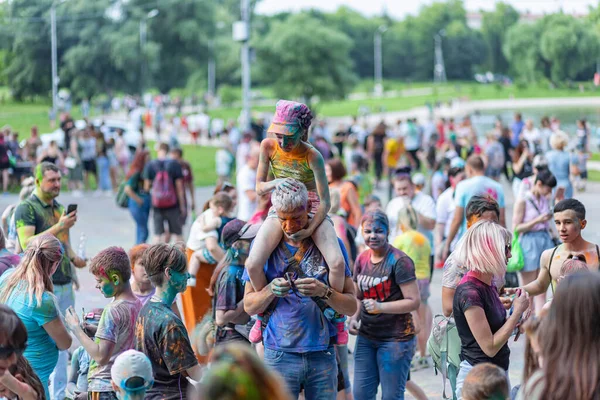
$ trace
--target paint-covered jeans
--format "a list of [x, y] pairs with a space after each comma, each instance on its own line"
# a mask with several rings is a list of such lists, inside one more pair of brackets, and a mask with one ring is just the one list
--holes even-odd
[[[68, 351], [64, 350], [65, 351], [59, 351], [58, 361], [56, 366], [49, 379], [50, 390], [52, 399], [64, 399], [67, 383]], [[63, 319], [68, 308], [75, 305], [73, 288], [71, 283], [63, 285], [54, 285], [54, 293], [57, 299], [59, 310], [63, 317]]]
[[337, 395], [337, 377], [338, 373], [335, 350], [333, 345], [324, 351], [317, 351], [305, 353], [296, 353], [279, 351], [265, 348], [264, 355], [264, 360], [265, 364], [281, 375], [285, 381], [293, 399], [297, 399], [302, 388], [304, 388], [306, 400], [335, 400]]
[[129, 198], [128, 203], [128, 207], [131, 214], [136, 224], [136, 244], [141, 244], [146, 242], [148, 238], [149, 234], [148, 224], [150, 211], [150, 198], [149, 194], [142, 193], [144, 194], [138, 194], [139, 197], [143, 199], [143, 203], [140, 207], [133, 199]]
[[371, 340], [359, 335], [356, 342], [354, 357], [355, 368], [353, 390], [354, 398], [364, 400], [375, 400], [380, 382], [382, 389], [382, 400], [403, 400], [407, 378], [410, 370], [410, 364], [416, 350], [416, 337], [404, 342], [395, 341], [389, 342]]

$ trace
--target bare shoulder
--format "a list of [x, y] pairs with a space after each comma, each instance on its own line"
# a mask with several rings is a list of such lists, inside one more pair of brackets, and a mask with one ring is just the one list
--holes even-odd
[[270, 138], [266, 138], [261, 141], [261, 142], [260, 146], [261, 152], [265, 152], [269, 154], [270, 156], [275, 149], [277, 145], [277, 143], [275, 139]]
[[540, 266], [543, 268], [547, 268], [549, 264], [550, 258], [555, 249], [554, 247], [552, 248], [551, 248], [544, 250], [540, 258]]
[[304, 145], [307, 147], [308, 155], [308, 159], [311, 164], [314, 163], [324, 164], [324, 160], [322, 155], [316, 148], [311, 145]]

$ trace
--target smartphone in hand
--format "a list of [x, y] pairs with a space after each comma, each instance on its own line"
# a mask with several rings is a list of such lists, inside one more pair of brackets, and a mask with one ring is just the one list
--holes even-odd
[[71, 214], [72, 212], [77, 211], [78, 204], [69, 204], [67, 208], [67, 214]]

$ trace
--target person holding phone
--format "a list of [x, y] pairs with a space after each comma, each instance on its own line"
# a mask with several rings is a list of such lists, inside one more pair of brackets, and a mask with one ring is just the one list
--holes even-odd
[[[56, 237], [61, 243], [64, 250], [61, 261], [52, 276], [53, 292], [56, 297], [60, 312], [64, 315], [69, 307], [74, 306], [73, 278], [71, 264], [78, 268], [82, 268], [86, 266], [87, 261], [77, 256], [70, 244], [69, 230], [77, 222], [77, 211], [72, 208], [69, 213], [56, 199], [60, 193], [62, 176], [60, 170], [55, 164], [48, 162], [42, 162], [35, 167], [35, 179], [36, 189], [29, 197], [18, 205], [15, 211], [15, 218], [19, 242], [22, 249], [26, 250], [32, 239], [42, 234], [50, 234]], [[67, 351], [61, 351], [54, 371], [50, 377], [53, 398], [64, 398], [67, 381], [67, 369], [68, 355]]]
[[461, 360], [460, 369], [456, 382], [456, 398], [460, 400], [463, 386], [468, 372], [475, 366], [482, 363], [490, 362], [506, 371], [507, 377], [510, 359], [510, 351], [508, 341], [514, 330], [521, 322], [522, 317], [529, 306], [529, 299], [526, 290], [518, 290], [512, 306], [512, 311], [507, 319], [505, 308], [498, 294], [496, 284], [503, 279], [506, 272], [506, 266], [511, 256], [511, 233], [498, 224], [490, 221], [480, 221], [471, 227], [465, 235], [463, 245], [460, 246], [456, 255], [457, 262], [467, 268], [468, 272], [462, 279], [456, 290], [453, 303], [453, 313], [461, 343]]

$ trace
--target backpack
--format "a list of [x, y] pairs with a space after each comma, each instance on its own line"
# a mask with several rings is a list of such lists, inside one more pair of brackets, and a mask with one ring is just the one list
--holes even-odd
[[151, 190], [152, 206], [155, 208], [162, 209], [171, 208], [177, 205], [177, 196], [173, 182], [166, 168], [166, 164], [164, 161], [157, 164], [159, 168], [153, 180]]
[[[461, 341], [454, 320], [443, 315], [436, 315], [433, 320], [432, 331], [427, 343], [428, 352], [431, 355], [436, 373], [440, 371], [442, 375], [443, 389], [443, 399], [452, 399], [456, 400], [455, 389], [456, 391], [456, 381], [460, 366], [460, 361]], [[446, 397], [446, 379], [450, 380], [452, 391], [452, 397]]]
[[122, 208], [128, 208], [129, 198], [125, 192], [125, 187], [128, 181], [124, 181], [119, 185], [115, 200], [116, 200], [117, 205]]

